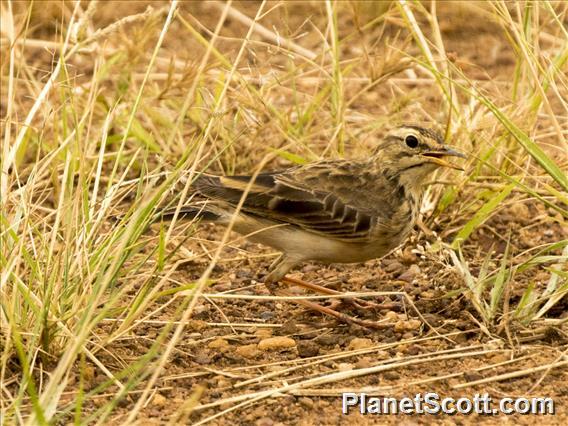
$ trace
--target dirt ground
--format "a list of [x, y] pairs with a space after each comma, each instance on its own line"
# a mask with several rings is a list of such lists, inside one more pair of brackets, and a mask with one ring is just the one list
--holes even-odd
[[[410, 239], [398, 250], [384, 258], [357, 265], [323, 265], [309, 262], [293, 272], [292, 276], [341, 291], [395, 293], [366, 297], [387, 307], [362, 310], [346, 302], [339, 309], [348, 314], [379, 322], [387, 327], [374, 330], [336, 321], [289, 301], [253, 297], [270, 295], [261, 280], [276, 254], [268, 248], [244, 241], [236, 234], [213, 271], [210, 284], [166, 367], [150, 402], [143, 410], [139, 424], [195, 423], [224, 412], [221, 416], [210, 419], [210, 424], [276, 425], [395, 424], [566, 424], [568, 417], [568, 367], [539, 371], [540, 366], [567, 359], [568, 331], [544, 325], [522, 327], [515, 322], [507, 329], [489, 330], [483, 326], [469, 299], [463, 296], [464, 283], [444, 251], [431, 248], [449, 240], [470, 217], [458, 217], [463, 211], [452, 205], [441, 217], [424, 219], [430, 233], [417, 228]], [[487, 393], [495, 400], [505, 397], [551, 397], [555, 400], [556, 414], [547, 416], [413, 415], [363, 416], [357, 413], [341, 415], [341, 392], [361, 392], [392, 397], [413, 396], [417, 393], [436, 392], [442, 397], [458, 397]], [[516, 61], [501, 29], [489, 21], [471, 17], [466, 10], [441, 1], [437, 9], [446, 48], [467, 75], [505, 91]], [[510, 232], [511, 253], [516, 256], [533, 247], [567, 238], [568, 230], [541, 204], [532, 200], [523, 203], [505, 202], [493, 218], [474, 232], [462, 249], [472, 271], [478, 271], [488, 250], [503, 253]], [[164, 296], [149, 308], [148, 313], [163, 305], [159, 313], [133, 327], [129, 335], [105, 348], [97, 355], [110, 371], [144, 355], [171, 318], [178, 318], [183, 297]], [[172, 261], [184, 262], [169, 279], [172, 288], [197, 281], [209, 263], [207, 251], [216, 248], [224, 230], [204, 223]], [[358, 98], [349, 111], [379, 116], [396, 110], [391, 90], [386, 85]], [[401, 118], [420, 112], [435, 115], [439, 98], [428, 93], [428, 86], [407, 87], [412, 106], [401, 108]], [[549, 272], [535, 268], [519, 276], [510, 296], [510, 304], [517, 302], [528, 283], [544, 286]], [[181, 25], [175, 24], [165, 46], [182, 53], [192, 47]], [[281, 66], [282, 58], [259, 49], [247, 64], [257, 64], [259, 75], [264, 68]], [[286, 16], [290, 32], [302, 32], [302, 23], [316, 5], [298, 5], [295, 16]], [[111, 416], [113, 425], [123, 422], [135, 403], [137, 389], [127, 396]], [[244, 145], [242, 156], [230, 166], [238, 171], [249, 171], [259, 147]], [[202, 18], [202, 24], [212, 30], [218, 16], [194, 2], [181, 5]], [[85, 390], [93, 389], [108, 378], [93, 365], [91, 377], [86, 377]], [[230, 19], [224, 34], [242, 37], [247, 28]], [[146, 252], [150, 253], [158, 243], [159, 230], [157, 225], [148, 231]], [[566, 297], [546, 317], [567, 318], [568, 301]], [[319, 40], [307, 26], [308, 35], [297, 42], [316, 51]], [[117, 9], [95, 16], [101, 26], [116, 20]], [[235, 7], [253, 17], [257, 3], [239, 2]], [[274, 12], [262, 23], [268, 28], [278, 25], [283, 15]], [[344, 58], [359, 56], [358, 43], [344, 46]], [[85, 401], [86, 410], [106, 402], [104, 395]], [[461, 385], [508, 373], [513, 376], [475, 385]], [[111, 319], [95, 331], [102, 336], [116, 325]], [[334, 378], [318, 383], [315, 378], [345, 372], [347, 379]], [[184, 239], [182, 222], [170, 247]], [[377, 367], [377, 371], [349, 377], [349, 372]], [[219, 42], [230, 51], [239, 45], [228, 40]], [[67, 390], [72, 392], [79, 378], [71, 378]], [[397, 32], [395, 25], [386, 27], [386, 36]], [[348, 26], [351, 17], [341, 18], [341, 25]], [[133, 300], [139, 288], [135, 285], [129, 295]], [[292, 289], [298, 296], [305, 293], [299, 288]], [[144, 11], [146, 4], [141, 2], [136, 7]], [[516, 377], [513, 373], [534, 369]], [[241, 398], [257, 392], [257, 398]]]
[[[510, 330], [511, 343], [482, 328], [472, 306], [465, 298], [446, 296], [463, 286], [462, 280], [439, 255], [415, 254], [416, 247], [428, 245], [428, 239], [418, 233], [404, 247], [386, 258], [359, 265], [335, 265], [327, 267], [309, 263], [292, 276], [340, 290], [360, 292], [405, 292], [420, 315], [416, 313], [410, 303], [396, 296], [374, 298], [383, 303], [400, 302], [402, 310], [381, 309], [362, 312], [345, 305], [341, 311], [391, 324], [387, 329], [375, 330], [340, 323], [285, 301], [262, 301], [206, 298], [199, 306], [163, 376], [152, 402], [144, 410], [149, 422], [159, 423], [199, 392], [199, 402], [204, 408], [192, 413], [188, 420], [194, 422], [235, 406], [229, 398], [295, 383], [325, 374], [382, 365], [392, 365], [384, 371], [320, 386], [316, 385], [263, 399], [215, 419], [212, 424], [248, 424], [265, 425], [288, 424], [343, 424], [353, 421], [362, 424], [467, 424], [480, 421], [486, 424], [565, 424], [568, 404], [568, 372], [565, 368], [456, 389], [456, 385], [548, 364], [562, 357], [568, 337], [549, 328]], [[508, 417], [452, 416], [362, 416], [355, 412], [346, 418], [341, 415], [341, 392], [366, 392], [371, 394], [394, 397], [413, 396], [417, 393], [435, 392], [442, 397], [458, 397], [487, 393], [495, 400], [505, 397], [552, 397], [556, 405], [556, 414], [538, 417], [517, 415]], [[227, 257], [238, 260], [223, 260], [216, 268], [208, 294], [269, 295], [258, 279], [265, 271], [271, 259], [258, 257], [271, 252], [254, 244], [243, 242], [226, 251]], [[559, 227], [534, 227], [525, 233], [531, 216], [510, 221], [514, 207], [510, 207], [486, 225], [499, 233], [513, 229], [513, 239], [519, 249], [547, 242], [567, 233]], [[103, 358], [111, 368], [117, 358], [128, 359], [140, 356], [161, 330], [162, 322], [174, 316], [176, 306], [174, 302], [161, 312], [160, 316], [135, 328], [132, 336], [108, 348], [113, 357]], [[188, 262], [171, 281], [187, 282], [198, 279], [208, 261]], [[208, 224], [197, 235], [210, 242], [220, 238], [220, 231]], [[488, 238], [480, 232], [472, 240], [465, 255], [475, 263], [475, 247]], [[566, 317], [567, 300], [557, 306], [552, 316]], [[200, 246], [189, 244], [187, 249], [199, 251]], [[124, 414], [128, 414], [128, 402], [124, 402]], [[274, 342], [273, 337], [288, 338]], [[539, 280], [534, 275], [525, 280]], [[113, 419], [120, 424], [121, 415]]]

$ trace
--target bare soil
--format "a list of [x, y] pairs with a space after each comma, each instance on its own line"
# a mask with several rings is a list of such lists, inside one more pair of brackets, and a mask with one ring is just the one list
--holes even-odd
[[[392, 369], [272, 396], [230, 412], [215, 420], [212, 424], [248, 424], [265, 425], [288, 424], [342, 424], [354, 421], [361, 424], [469, 424], [477, 421], [486, 424], [563, 424], [568, 414], [568, 372], [564, 367], [457, 389], [452, 386], [549, 364], [561, 359], [568, 341], [566, 333], [553, 328], [522, 328], [517, 325], [500, 334], [484, 328], [470, 302], [462, 296], [450, 296], [465, 285], [462, 280], [439, 254], [416, 254], [416, 247], [427, 246], [432, 240], [417, 232], [403, 248], [381, 260], [370, 261], [362, 265], [331, 265], [307, 264], [292, 276], [343, 291], [368, 292], [404, 292], [412, 303], [398, 296], [368, 298], [382, 303], [399, 302], [403, 309], [362, 312], [348, 305], [341, 307], [342, 312], [390, 324], [388, 328], [376, 330], [340, 323], [287, 301], [204, 298], [166, 368], [152, 402], [144, 410], [148, 422], [158, 424], [199, 392], [201, 405], [224, 403], [192, 412], [188, 421], [195, 422], [235, 406], [230, 397], [276, 388], [332, 373], [392, 364]], [[341, 392], [366, 392], [379, 396], [400, 397], [429, 392], [452, 398], [488, 393], [494, 401], [504, 397], [552, 397], [556, 405], [555, 416], [420, 416], [361, 416], [356, 409], [347, 418], [341, 415]], [[271, 251], [254, 244], [241, 242], [226, 251], [227, 258], [216, 267], [208, 294], [270, 295], [260, 281], [271, 259], [258, 257]], [[555, 226], [533, 227], [524, 232], [531, 218], [518, 218], [518, 222], [510, 223], [510, 208], [487, 224], [491, 237], [486, 236], [483, 228], [474, 236], [465, 255], [473, 264], [482, 260], [476, 257], [475, 246], [495, 241], [494, 232], [504, 235], [510, 229], [513, 233], [511, 239], [519, 250], [550, 241], [566, 232]], [[172, 303], [155, 318], [136, 327], [131, 337], [106, 348], [113, 356], [101, 357], [110, 369], [118, 360], [140, 357], [160, 332], [163, 322], [174, 316], [178, 303]], [[187, 263], [172, 280], [186, 283], [199, 278], [208, 260]], [[261, 349], [259, 343], [273, 337], [292, 338], [292, 346]], [[214, 242], [221, 237], [220, 230], [205, 224], [195, 237]], [[568, 303], [565, 299], [549, 317], [565, 317]], [[537, 273], [514, 285], [520, 290], [530, 281], [541, 284]], [[196, 253], [203, 249], [199, 245], [190, 243], [185, 246]], [[511, 295], [511, 305], [517, 301], [520, 293]], [[464, 356], [442, 359], [453, 352]], [[128, 414], [128, 402], [124, 402], [124, 415]], [[120, 424], [121, 415], [113, 419]], [[93, 376], [93, 386], [99, 381]], [[411, 365], [397, 365], [397, 361]]]

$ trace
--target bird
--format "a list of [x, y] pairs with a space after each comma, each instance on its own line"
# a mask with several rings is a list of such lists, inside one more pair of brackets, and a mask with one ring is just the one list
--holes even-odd
[[[364, 158], [323, 160], [278, 171], [260, 173], [255, 176], [239, 175], [230, 176], [200, 175], [192, 184], [194, 190], [208, 201], [201, 205], [188, 204], [177, 209], [177, 218], [195, 219], [227, 226], [232, 222], [232, 229], [250, 240], [275, 249], [282, 253], [271, 266], [264, 282], [272, 293], [276, 293], [280, 281], [301, 285], [329, 294], [338, 293], [325, 287], [286, 277], [287, 273], [304, 262], [313, 261], [325, 264], [336, 263], [359, 263], [382, 257], [393, 251], [407, 239], [418, 219], [426, 178], [441, 167], [463, 170], [460, 166], [448, 161], [448, 157], [467, 158], [464, 154], [445, 144], [443, 138], [436, 130], [411, 124], [404, 124], [391, 129], [372, 149], [371, 154]], [[368, 324], [321, 305], [305, 300], [302, 304], [348, 322]], [[176, 215], [176, 208], [162, 211], [162, 219], [170, 219]]]

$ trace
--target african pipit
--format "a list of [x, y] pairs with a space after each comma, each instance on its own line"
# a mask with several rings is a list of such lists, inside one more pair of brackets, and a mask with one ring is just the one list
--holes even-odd
[[[282, 171], [258, 174], [250, 186], [251, 176], [221, 176], [201, 175], [194, 183], [195, 189], [209, 200], [203, 208], [192, 205], [181, 207], [180, 217], [198, 218], [227, 226], [236, 213], [233, 230], [252, 240], [277, 249], [283, 253], [273, 264], [265, 281], [273, 292], [275, 282], [282, 280], [286, 273], [301, 262], [312, 261], [327, 263], [356, 263], [384, 256], [400, 245], [410, 233], [418, 217], [426, 177], [440, 167], [461, 168], [447, 161], [446, 156], [465, 157], [447, 146], [437, 132], [417, 126], [405, 125], [392, 130], [378, 145], [371, 156], [362, 160], [343, 160], [319, 161], [308, 165], [295, 167]], [[304, 305], [346, 320], [344, 315], [315, 303], [304, 301]], [[305, 284], [310, 288], [331, 293], [326, 288], [286, 278], [290, 282]], [[246, 197], [239, 212], [235, 210], [242, 197]], [[173, 215], [173, 210], [164, 213], [165, 217]]]

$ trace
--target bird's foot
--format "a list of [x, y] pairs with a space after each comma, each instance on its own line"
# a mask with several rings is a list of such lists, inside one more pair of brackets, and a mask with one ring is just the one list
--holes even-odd
[[349, 324], [355, 324], [366, 328], [375, 329], [383, 329], [391, 327], [391, 325], [369, 320], [360, 319], [337, 311], [331, 308], [306, 300], [298, 299], [300, 300], [296, 300], [297, 303], [311, 309], [333, 317], [342, 322]]
[[[345, 303], [353, 306], [359, 309], [368, 310], [393, 309], [396, 304], [380, 304], [370, 301], [364, 300], [360, 298], [352, 297], [354, 298], [345, 298], [331, 303], [335, 307]], [[344, 293], [332, 289], [291, 277], [285, 276], [281, 281], [286, 284], [302, 286], [303, 287], [322, 294], [335, 295], [340, 295]]]
[[401, 304], [396, 302], [382, 303], [378, 303], [367, 301], [363, 304], [356, 300], [350, 298], [346, 299], [341, 299], [332, 301], [329, 307], [333, 309], [337, 309], [337, 308], [347, 304], [354, 307], [359, 310], [364, 311], [375, 310], [373, 311], [388, 310], [395, 310], [397, 311], [401, 309]]
[[[343, 313], [336, 310], [331, 307], [326, 306], [310, 301], [301, 299], [297, 299], [293, 301], [310, 309], [333, 317], [344, 323], [355, 324], [366, 328], [379, 329], [383, 329], [389, 327], [389, 325], [373, 321], [356, 318]], [[331, 295], [338, 295], [342, 294], [341, 292], [293, 278], [287, 277], [283, 277], [281, 282], [292, 285], [298, 285], [320, 293]], [[357, 307], [367, 311], [378, 307], [384, 310], [384, 306], [373, 302], [367, 301], [357, 298], [342, 299]], [[283, 296], [293, 296], [290, 292], [282, 290], [276, 281], [266, 280], [265, 285], [271, 294]]]

